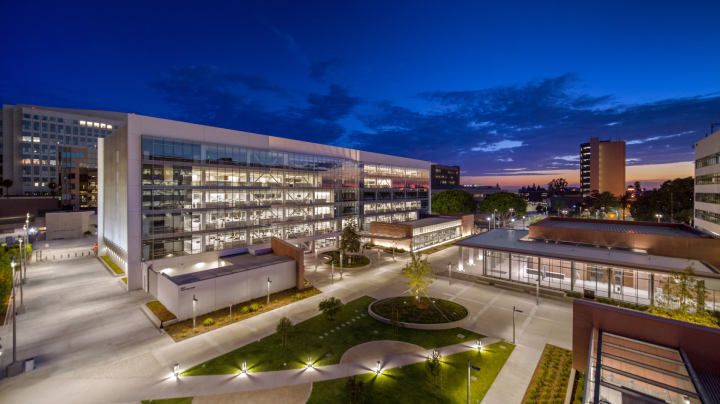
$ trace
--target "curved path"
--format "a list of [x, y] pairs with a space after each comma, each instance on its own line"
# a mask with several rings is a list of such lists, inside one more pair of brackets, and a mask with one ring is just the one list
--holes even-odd
[[342, 364], [370, 360], [375, 360], [393, 356], [402, 355], [425, 351], [424, 348], [413, 344], [397, 341], [371, 341], [373, 342], [364, 343], [351, 348], [344, 353], [339, 363]]

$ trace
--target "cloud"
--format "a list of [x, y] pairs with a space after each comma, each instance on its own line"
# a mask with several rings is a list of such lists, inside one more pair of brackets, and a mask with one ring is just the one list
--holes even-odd
[[497, 161], [506, 162], [512, 162], [513, 160], [512, 158], [508, 158], [504, 159], [500, 158], [502, 159], [497, 159]]
[[256, 16], [260, 21], [274, 32], [286, 45], [288, 49], [292, 54], [300, 59], [305, 65], [310, 65], [309, 61], [293, 36], [286, 32], [279, 29], [273, 24], [266, 17], [260, 16]]
[[577, 155], [573, 155], [558, 157], [553, 158], [555, 159], [570, 161], [578, 161], [580, 160], [580, 156], [579, 154]]
[[335, 58], [331, 58], [331, 59], [321, 62], [314, 63], [311, 65], [309, 77], [312, 79], [319, 80], [325, 77], [331, 67], [335, 66], [339, 66], [343, 64], [342, 60]]
[[510, 149], [523, 146], [523, 142], [521, 141], [504, 140], [491, 144], [484, 143], [470, 150], [474, 151], [493, 152], [504, 149]]
[[692, 130], [676, 134], [663, 136], [655, 136], [650, 138], [640, 139], [629, 141], [626, 142], [626, 145], [631, 145], [640, 144], [648, 142], [653, 141], [670, 138], [677, 137], [688, 134], [694, 133], [696, 131]]
[[329, 85], [327, 93], [309, 93], [302, 101], [292, 98], [279, 88], [261, 77], [244, 75], [240, 73], [211, 66], [189, 66], [173, 68], [165, 72], [151, 84], [162, 98], [177, 111], [175, 118], [195, 123], [326, 144], [330, 144], [337, 141], [347, 134], [347, 130], [338, 122], [348, 117], [362, 100], [358, 97], [351, 96], [347, 88], [334, 84]]

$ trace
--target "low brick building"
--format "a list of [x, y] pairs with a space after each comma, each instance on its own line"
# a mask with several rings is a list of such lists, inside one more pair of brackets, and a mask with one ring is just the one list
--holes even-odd
[[370, 223], [370, 233], [362, 236], [370, 239], [372, 243], [383, 246], [401, 248], [413, 251], [417, 251], [472, 234], [473, 224], [473, 215], [456, 214], [445, 216], [432, 216], [428, 218], [397, 223], [375, 222]]

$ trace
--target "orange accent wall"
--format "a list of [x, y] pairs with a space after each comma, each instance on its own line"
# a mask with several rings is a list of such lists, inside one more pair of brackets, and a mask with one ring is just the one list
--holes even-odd
[[304, 250], [301, 249], [285, 241], [275, 237], [271, 237], [271, 248], [276, 255], [285, 255], [294, 259], [296, 264], [296, 287], [301, 291], [304, 287]]

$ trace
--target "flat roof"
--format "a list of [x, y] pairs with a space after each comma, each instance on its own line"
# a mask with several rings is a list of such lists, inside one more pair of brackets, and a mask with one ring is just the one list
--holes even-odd
[[675, 236], [686, 237], [701, 238], [704, 236], [680, 228], [668, 226], [657, 226], [635, 225], [626, 223], [609, 221], [606, 223], [601, 223], [581, 221], [553, 220], [533, 224], [532, 226], [562, 228], [587, 230], [616, 232], [636, 234], [644, 234], [664, 236]]
[[460, 217], [431, 217], [427, 218], [410, 221], [400, 222], [396, 224], [410, 225], [414, 228], [418, 228], [430, 226], [443, 223], [454, 221], [460, 221], [463, 219]]
[[504, 251], [574, 261], [594, 263], [610, 266], [667, 272], [674, 270], [683, 270], [689, 266], [693, 266], [697, 274], [719, 274], [712, 267], [700, 261], [680, 258], [651, 255], [640, 252], [626, 251], [604, 247], [589, 247], [539, 241], [531, 241], [527, 239], [530, 231], [524, 230], [502, 229], [496, 229], [455, 242], [459, 246]]
[[273, 253], [258, 255], [254, 255], [245, 253], [231, 256], [223, 257], [221, 259], [230, 263], [230, 265], [174, 276], [165, 276], [178, 286], [241, 272], [256, 269], [294, 260], [288, 256], [284, 255], [277, 255]]

